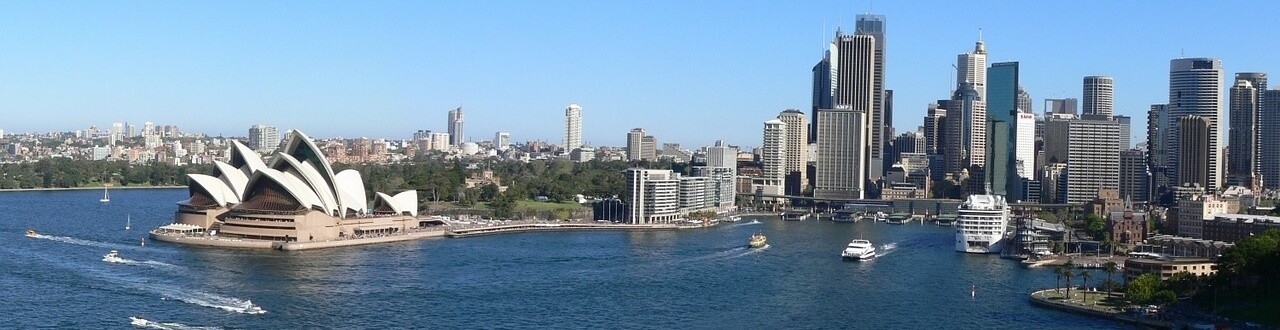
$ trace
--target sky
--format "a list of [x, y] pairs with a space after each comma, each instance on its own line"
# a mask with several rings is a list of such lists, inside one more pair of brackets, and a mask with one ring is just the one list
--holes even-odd
[[1134, 116], [1134, 143], [1144, 140], [1145, 111], [1150, 104], [1167, 102], [1169, 60], [1180, 57], [1220, 57], [1226, 70], [1225, 89], [1235, 72], [1255, 71], [1280, 74], [1280, 40], [1268, 32], [1280, 2], [1204, 1], [927, 1], [552, 1], [95, 1], [0, 1], [0, 126], [6, 133], [60, 131], [110, 126], [114, 122], [170, 124], [215, 136], [245, 136], [250, 125], [262, 123], [303, 131], [314, 137], [410, 138], [416, 130], [446, 131], [447, 111], [462, 106], [469, 140], [489, 140], [497, 130], [510, 132], [514, 141], [542, 140], [557, 143], [563, 140], [564, 108], [572, 102], [583, 106], [583, 140], [590, 145], [624, 146], [627, 130], [642, 126], [661, 143], [676, 142], [693, 149], [721, 139], [746, 147], [761, 145], [763, 122], [792, 107], [807, 112], [811, 105], [812, 70], [837, 27], [851, 32], [857, 13], [886, 15], [886, 88], [895, 90], [894, 125], [898, 132], [916, 129], [930, 102], [949, 97], [956, 54], [971, 50], [981, 28], [991, 62], [1020, 61], [1022, 84], [1041, 113], [1044, 98], [1080, 97], [1084, 75], [1114, 76], [1116, 114]]

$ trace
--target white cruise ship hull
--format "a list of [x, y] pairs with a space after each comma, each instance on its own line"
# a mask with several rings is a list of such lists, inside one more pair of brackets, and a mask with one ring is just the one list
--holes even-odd
[[1001, 252], [1005, 244], [1005, 240], [1003, 239], [1003, 235], [985, 236], [966, 236], [964, 233], [956, 232], [956, 251], [960, 252], [982, 254], [997, 253]]

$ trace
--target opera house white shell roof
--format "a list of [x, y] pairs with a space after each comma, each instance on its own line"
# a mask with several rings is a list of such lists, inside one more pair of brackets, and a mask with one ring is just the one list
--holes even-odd
[[[189, 190], [191, 198], [180, 203], [192, 206], [224, 207], [231, 208], [244, 202], [254, 201], [256, 196], [263, 194], [274, 194], [283, 196], [271, 196], [275, 202], [285, 198], [288, 204], [321, 211], [339, 218], [370, 213], [364, 185], [360, 174], [353, 170], [345, 170], [335, 175], [329, 163], [320, 150], [304, 133], [294, 130], [283, 150], [278, 151], [269, 162], [263, 162], [256, 153], [238, 141], [233, 140], [228, 162], [215, 161], [214, 175], [189, 174]], [[377, 192], [375, 205], [384, 205], [398, 214], [417, 215], [418, 204], [416, 191], [410, 190], [391, 196]]]

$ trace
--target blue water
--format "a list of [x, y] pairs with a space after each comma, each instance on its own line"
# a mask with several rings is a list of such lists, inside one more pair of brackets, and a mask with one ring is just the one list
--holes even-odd
[[[1033, 307], [1026, 298], [1032, 290], [1056, 285], [1050, 269], [1029, 269], [993, 256], [954, 253], [951, 228], [928, 225], [849, 224], [813, 221], [783, 222], [774, 217], [696, 230], [658, 232], [579, 232], [533, 233], [419, 241], [370, 246], [294, 252], [200, 248], [148, 241], [145, 247], [138, 245], [149, 229], [170, 222], [175, 202], [186, 198], [186, 189], [113, 191], [111, 204], [99, 204], [100, 191], [0, 192], [0, 300], [0, 312], [7, 320], [0, 328], [125, 328], [131, 316], [177, 325], [234, 328], [776, 328], [930, 329], [1125, 328], [1123, 324]], [[844, 262], [837, 255], [850, 240], [861, 236], [879, 245], [882, 256], [870, 262]], [[769, 248], [746, 250], [745, 240], [754, 232], [767, 233]], [[101, 261], [102, 255], [113, 248], [132, 263], [112, 264]], [[259, 315], [241, 313], [249, 300], [267, 312]], [[39, 239], [22, 237], [28, 227], [46, 235]], [[128, 215], [132, 216], [133, 230], [123, 230]]]

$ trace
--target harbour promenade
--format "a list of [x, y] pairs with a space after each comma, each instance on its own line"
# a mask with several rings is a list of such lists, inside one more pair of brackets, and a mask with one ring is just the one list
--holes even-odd
[[1170, 329], [1174, 327], [1173, 323], [1138, 312], [1125, 311], [1126, 302], [1122, 299], [1103, 292], [1072, 289], [1069, 296], [1064, 295], [1065, 291], [1055, 288], [1036, 291], [1030, 294], [1031, 303], [1036, 306], [1060, 310], [1103, 318], [1159, 329]]
[[496, 225], [490, 225], [453, 229], [448, 231], [447, 236], [453, 238], [460, 238], [487, 235], [541, 231], [578, 231], [617, 230], [629, 231], [642, 230], [670, 230], [700, 228], [712, 225], [686, 225], [664, 224], [623, 224], [576, 222], [538, 222], [507, 223]]

